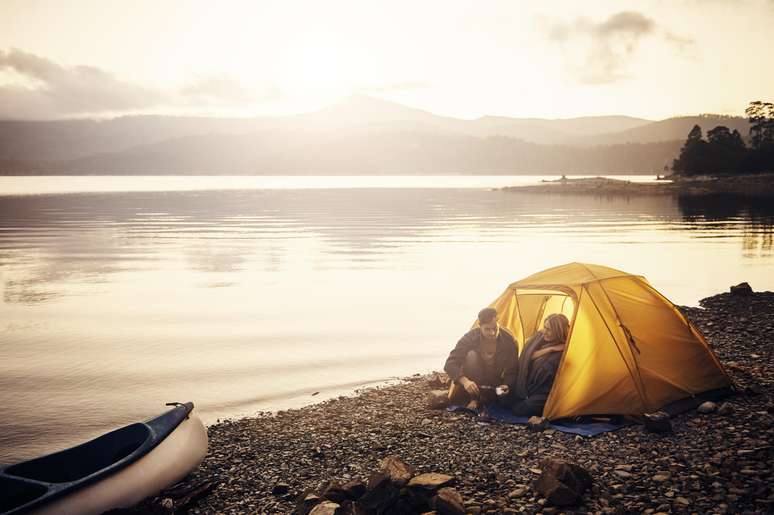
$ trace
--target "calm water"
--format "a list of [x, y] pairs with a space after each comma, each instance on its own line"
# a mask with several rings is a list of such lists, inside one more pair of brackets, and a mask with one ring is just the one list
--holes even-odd
[[573, 261], [598, 263], [645, 275], [655, 287], [676, 303], [690, 304], [746, 279], [757, 290], [774, 289], [774, 206], [723, 198], [699, 201], [669, 197], [635, 198], [558, 197], [493, 191], [487, 188], [536, 178], [364, 178], [357, 188], [343, 188], [342, 178], [317, 179], [312, 189], [299, 189], [301, 179], [253, 178], [4, 178], [0, 179], [0, 375], [0, 464], [68, 446], [117, 426], [162, 412], [164, 402], [193, 400], [206, 421], [305, 404], [391, 378], [441, 367], [447, 351], [471, 323], [477, 311], [502, 292], [508, 283], [547, 267]]

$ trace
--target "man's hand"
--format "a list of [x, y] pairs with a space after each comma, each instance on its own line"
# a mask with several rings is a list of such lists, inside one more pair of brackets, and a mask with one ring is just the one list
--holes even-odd
[[480, 392], [477, 384], [473, 381], [463, 376], [459, 380], [460, 383], [471, 398], [478, 399], [480, 395]]
[[501, 396], [505, 396], [509, 394], [509, 386], [505, 384], [501, 384], [496, 388], [497, 395]]

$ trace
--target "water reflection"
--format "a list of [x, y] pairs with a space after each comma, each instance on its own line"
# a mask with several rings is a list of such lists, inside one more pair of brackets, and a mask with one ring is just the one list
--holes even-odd
[[[708, 197], [603, 197], [533, 195], [480, 190], [365, 189], [361, 190], [211, 191], [49, 195], [3, 198], [0, 204], [0, 264], [6, 271], [3, 287], [4, 302], [33, 304], [53, 300], [69, 293], [68, 282], [106, 282], [112, 274], [155, 267], [154, 262], [182, 258], [190, 271], [206, 274], [238, 274], [250, 269], [277, 273], [302, 256], [313, 270], [384, 268], [384, 260], [433, 242], [464, 245], [509, 241], [528, 243], [532, 235], [601, 241], [609, 244], [642, 243], [645, 231], [662, 228], [694, 234], [696, 238], [741, 238], [739, 249], [743, 258], [770, 257], [773, 243], [774, 209], [770, 202], [726, 196]], [[227, 287], [235, 283], [222, 277], [213, 281], [199, 281], [203, 287]]]
[[[238, 273], [250, 268], [276, 272], [295, 259], [300, 246], [309, 252], [308, 259], [314, 269], [382, 267], [384, 256], [404, 253], [408, 247], [434, 241], [469, 243], [519, 238], [538, 227], [555, 234], [570, 233], [599, 237], [598, 224], [607, 224], [610, 231], [626, 231], [628, 225], [674, 217], [674, 201], [664, 198], [629, 199], [618, 203], [584, 197], [566, 199], [478, 190], [392, 190], [224, 191], [167, 193], [79, 194], [52, 196], [5, 197], [0, 206], [0, 264], [20, 272], [5, 280], [4, 297], [6, 302], [34, 303], [54, 299], [68, 292], [67, 280], [104, 281], [112, 273], [153, 267], [152, 262], [182, 254], [190, 270], [206, 273]], [[225, 286], [229, 282], [221, 280], [209, 285]]]
[[742, 241], [742, 254], [744, 258], [771, 257], [774, 244], [774, 203], [772, 199], [740, 196], [736, 195], [713, 195], [709, 196], [679, 196], [678, 205], [686, 221], [690, 222], [688, 230], [701, 230], [710, 225], [714, 234], [721, 237], [730, 233], [741, 233]]

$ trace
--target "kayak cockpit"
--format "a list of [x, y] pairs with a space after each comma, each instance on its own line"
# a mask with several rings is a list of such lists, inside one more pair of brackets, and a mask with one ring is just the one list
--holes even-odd
[[43, 496], [47, 493], [48, 487], [43, 485], [13, 478], [0, 476], [0, 492], [4, 492], [0, 497], [0, 513], [5, 513], [21, 506], [26, 505]]
[[141, 447], [152, 436], [149, 427], [142, 423], [135, 423], [111, 432], [78, 446], [12, 466], [6, 469], [5, 473], [17, 477], [50, 483], [61, 483], [77, 481], [119, 463]]

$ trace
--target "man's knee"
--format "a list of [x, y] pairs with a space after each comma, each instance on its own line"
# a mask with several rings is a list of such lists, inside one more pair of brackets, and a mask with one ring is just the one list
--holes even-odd
[[462, 369], [465, 376], [477, 383], [481, 381], [483, 372], [481, 359], [479, 354], [476, 350], [472, 350], [467, 353]]
[[474, 366], [478, 366], [480, 362], [480, 357], [477, 351], [475, 350], [470, 350], [467, 354], [465, 360], [466, 363], [469, 363]]

